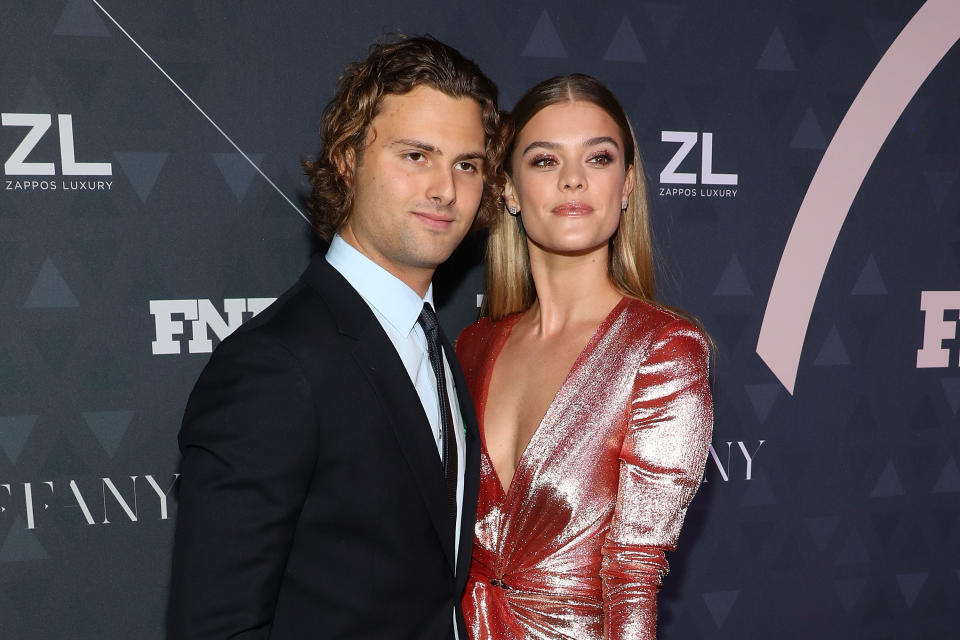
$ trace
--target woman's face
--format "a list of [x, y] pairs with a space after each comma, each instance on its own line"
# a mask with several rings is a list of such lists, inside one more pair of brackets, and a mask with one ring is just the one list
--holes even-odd
[[619, 128], [614, 121], [603, 109], [589, 102], [576, 101], [555, 104], [544, 108], [529, 120], [518, 135], [511, 160], [513, 169], [506, 191], [507, 206], [519, 208], [527, 238], [546, 252], [565, 254], [581, 254], [606, 246], [619, 225], [622, 203], [626, 201], [634, 185], [634, 173], [627, 169], [624, 147]]

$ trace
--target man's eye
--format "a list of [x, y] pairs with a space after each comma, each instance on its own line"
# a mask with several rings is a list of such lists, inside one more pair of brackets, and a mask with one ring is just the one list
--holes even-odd
[[425, 155], [421, 152], [416, 151], [406, 152], [405, 156], [410, 160], [416, 163], [419, 163], [425, 160]]
[[478, 170], [477, 166], [470, 162], [465, 161], [461, 161], [456, 165], [459, 170], [464, 172], [471, 173], [476, 173]]

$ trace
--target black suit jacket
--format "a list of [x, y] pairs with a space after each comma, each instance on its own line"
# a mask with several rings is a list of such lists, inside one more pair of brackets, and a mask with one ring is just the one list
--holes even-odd
[[452, 368], [466, 429], [465, 485], [458, 557], [454, 557], [453, 527], [448, 515], [441, 460], [418, 395], [393, 345], [369, 307], [341, 275], [318, 254], [295, 286], [220, 344], [199, 379], [189, 399], [179, 439], [183, 454], [168, 626], [169, 639], [403, 638], [450, 640], [456, 611], [460, 640], [468, 640], [459, 603], [469, 569], [479, 476], [479, 434], [468, 388], [448, 342], [444, 345]]

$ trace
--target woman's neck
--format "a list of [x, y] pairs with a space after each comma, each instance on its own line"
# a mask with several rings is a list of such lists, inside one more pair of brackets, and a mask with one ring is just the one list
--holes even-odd
[[601, 321], [623, 296], [613, 285], [608, 275], [608, 247], [604, 245], [592, 251], [574, 255], [564, 255], [547, 252], [532, 243], [528, 243], [531, 272], [537, 295], [537, 301], [531, 310], [530, 321], [535, 322], [541, 335], [550, 336], [563, 332], [565, 328], [585, 322], [593, 323]]

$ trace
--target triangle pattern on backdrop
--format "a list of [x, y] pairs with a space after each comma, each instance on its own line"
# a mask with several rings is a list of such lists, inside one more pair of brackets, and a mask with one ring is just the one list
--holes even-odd
[[756, 64], [756, 68], [761, 70], [780, 71], [796, 71], [796, 68], [779, 27], [775, 27], [763, 51]]
[[604, 56], [604, 60], [622, 62], [632, 62], [639, 63], [646, 62], [646, 57], [631, 23], [628, 17], [624, 16]]
[[723, 272], [717, 284], [713, 294], [715, 296], [752, 296], [753, 292], [750, 286], [745, 273], [736, 254], [733, 254]]
[[[257, 171], [240, 153], [234, 152], [230, 153], [215, 153], [211, 154], [217, 166], [238, 202], [242, 202]], [[246, 153], [251, 160], [258, 168], [263, 158], [263, 153]]]
[[521, 54], [525, 57], [566, 58], [568, 55], [556, 29], [545, 9], [541, 14]]
[[45, 560], [49, 559], [49, 555], [39, 541], [33, 531], [28, 529], [25, 521], [21, 516], [17, 516], [9, 530], [0, 548], [0, 563], [11, 562]]
[[798, 149], [823, 150], [826, 148], [827, 144], [822, 128], [814, 112], [812, 107], [808, 107], [799, 125], [789, 146]]
[[830, 330], [814, 362], [815, 366], [828, 366], [849, 365], [851, 362], [846, 348], [835, 325]]
[[874, 257], [870, 254], [852, 290], [852, 295], [887, 295], [887, 290]]
[[115, 455], [120, 443], [128, 428], [134, 415], [134, 411], [124, 410], [117, 410], [113, 411], [83, 412], [82, 416], [96, 438], [107, 453], [111, 458]]
[[956, 415], [960, 412], [960, 378], [941, 378], [941, 385], [945, 394], [949, 406], [953, 414]]
[[90, 37], [110, 37], [110, 33], [94, 4], [88, 0], [68, 0], [53, 31], [54, 35]]
[[892, 459], [887, 463], [879, 477], [871, 493], [871, 497], [887, 497], [900, 496], [905, 494], [901, 479], [894, 465]]
[[158, 176], [168, 157], [168, 152], [134, 152], [115, 152], [114, 154], [122, 170], [127, 177], [140, 200], [145, 203], [153, 189]]
[[704, 602], [717, 628], [720, 629], [723, 625], [728, 617], [733, 606], [740, 594], [740, 590], [734, 590], [730, 591], [724, 591], [707, 593], [701, 594]]
[[928, 577], [928, 573], [924, 572], [919, 573], [897, 574], [896, 579], [901, 592], [908, 607], [912, 607], [916, 601], [918, 595]]
[[762, 384], [746, 384], [744, 387], [758, 420], [761, 424], [765, 422], [771, 411], [774, 403], [782, 387], [777, 383], [766, 383]]
[[946, 462], [933, 488], [933, 493], [956, 492], [960, 492], [960, 469], [955, 458], [951, 455]]
[[21, 416], [0, 416], [0, 447], [12, 463], [16, 464], [24, 446], [39, 416], [33, 415], [23, 415]]
[[79, 303], [64, 279], [49, 257], [44, 262], [24, 304], [24, 308], [59, 308], [78, 307]]

